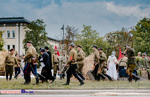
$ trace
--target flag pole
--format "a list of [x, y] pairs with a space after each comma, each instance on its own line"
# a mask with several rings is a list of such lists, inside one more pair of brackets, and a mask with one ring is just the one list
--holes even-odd
[[64, 23], [61, 29], [62, 31], [63, 29], [63, 51], [64, 49]]

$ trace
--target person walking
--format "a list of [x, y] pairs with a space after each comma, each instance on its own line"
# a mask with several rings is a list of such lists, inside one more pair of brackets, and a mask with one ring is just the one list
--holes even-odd
[[117, 62], [118, 64], [117, 59], [115, 56], [116, 52], [114, 51], [113, 50], [111, 57], [110, 55], [107, 61], [108, 66], [107, 64], [108, 69], [107, 73], [113, 80], [117, 80], [118, 76], [116, 68], [116, 66]]
[[14, 56], [13, 57], [14, 51], [15, 50], [11, 49], [10, 52], [6, 57], [4, 62], [5, 64], [6, 80], [8, 81], [8, 75], [10, 75], [9, 80], [11, 80], [12, 79], [13, 69], [14, 64], [17, 63], [17, 62]]
[[77, 67], [77, 61], [76, 63], [77, 59], [77, 53], [75, 49], [74, 50], [75, 45], [76, 44], [72, 43], [70, 45], [69, 43], [69, 48], [70, 50], [69, 55], [69, 59], [66, 65], [64, 66], [70, 65], [68, 70], [67, 73], [67, 80], [65, 84], [63, 85], [69, 85], [71, 76], [73, 74], [75, 77], [76, 78], [79, 80], [80, 84], [81, 87], [84, 83], [83, 79], [80, 77], [76, 71]]

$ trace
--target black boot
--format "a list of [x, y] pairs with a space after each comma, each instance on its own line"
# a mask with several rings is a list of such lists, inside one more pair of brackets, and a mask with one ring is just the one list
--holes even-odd
[[135, 82], [138, 80], [140, 80], [140, 77], [139, 77], [134, 74], [132, 74], [132, 76], [135, 80]]
[[55, 79], [56, 78], [56, 74], [54, 74]]
[[6, 74], [6, 79], [8, 82], [8, 74]]
[[111, 77], [109, 75], [105, 74], [103, 75], [105, 76], [111, 81], [113, 81]]
[[149, 81], [150, 79], [150, 74], [147, 70], [148, 76]]
[[78, 73], [79, 76], [84, 80], [85, 80], [84, 76], [80, 73]]
[[62, 78], [64, 79], [65, 78], [65, 74], [62, 74]]
[[10, 76], [9, 80], [13, 79], [12, 78], [12, 74], [10, 74]]

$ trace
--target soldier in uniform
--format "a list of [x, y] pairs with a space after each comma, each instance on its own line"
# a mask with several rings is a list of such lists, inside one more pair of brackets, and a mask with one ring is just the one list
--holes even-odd
[[130, 81], [128, 82], [132, 82], [132, 77], [136, 78], [135, 79], [136, 82], [139, 78], [138, 76], [137, 78], [137, 76], [133, 74], [133, 72], [136, 66], [136, 61], [135, 52], [134, 48], [131, 48], [128, 44], [126, 47], [126, 53], [128, 58], [127, 65], [127, 73], [129, 76], [128, 80]]
[[98, 80], [99, 82], [101, 76], [103, 79], [107, 77], [111, 82], [112, 80], [112, 78], [108, 75], [106, 74], [106, 70], [105, 70], [107, 67], [107, 58], [104, 52], [103, 53], [103, 48], [100, 47], [99, 50], [99, 62], [98, 75]]
[[67, 62], [69, 58], [69, 56], [67, 55], [65, 50], [63, 50], [61, 59], [60, 60], [61, 63], [59, 64], [61, 64], [60, 69], [61, 67], [60, 75], [60, 79], [64, 78], [65, 76], [65, 72], [66, 72], [68, 68], [68, 64], [65, 68], [65, 65]]
[[53, 56], [52, 54], [52, 58], [53, 70], [54, 77], [56, 78], [57, 70], [59, 70], [59, 66], [58, 65], [59, 61], [57, 53], [57, 50], [55, 50]]
[[17, 79], [17, 77], [20, 73], [20, 70], [21, 60], [18, 55], [19, 54], [15, 54], [15, 56], [17, 63], [16, 62], [14, 66], [15, 72], [15, 76], [13, 77]]
[[119, 61], [119, 68], [117, 70], [119, 73], [120, 78], [121, 77], [125, 77], [126, 76], [126, 72], [121, 71], [127, 68], [127, 62], [128, 58], [126, 56], [125, 52], [122, 52], [122, 57]]
[[[150, 79], [149, 74], [150, 76], [150, 68], [148, 64], [148, 61], [145, 55], [145, 53], [142, 54], [141, 64], [141, 68], [137, 70], [141, 72], [143, 71], [141, 70], [146, 70], [148, 74], [148, 79]], [[142, 74], [141, 73], [141, 75], [142, 75]]]
[[14, 64], [17, 63], [17, 62], [14, 56], [13, 57], [14, 52], [12, 48], [10, 51], [10, 52], [6, 57], [5, 62], [4, 60], [5, 64], [6, 78], [6, 80], [8, 80], [8, 76], [10, 73], [10, 76], [9, 80], [11, 80], [12, 79], [13, 69]]
[[23, 72], [24, 70], [24, 76], [25, 82], [22, 84], [29, 84], [31, 81], [30, 74], [31, 70], [34, 75], [36, 79], [36, 84], [39, 84], [39, 81], [37, 71], [37, 62], [36, 61], [38, 57], [38, 55], [35, 48], [32, 46], [32, 42], [30, 41], [28, 41], [27, 44], [28, 51], [27, 49], [25, 56], [22, 58], [25, 60], [25, 64], [26, 62]]
[[142, 57], [141, 56], [141, 52], [138, 52], [138, 56], [136, 58], [136, 63], [138, 67], [141, 67], [141, 61]]
[[85, 79], [82, 72], [83, 70], [84, 62], [84, 58], [85, 60], [86, 55], [82, 49], [82, 48], [79, 44], [77, 47], [78, 52], [77, 57], [77, 71], [79, 76], [84, 80], [85, 80]]
[[69, 59], [66, 65], [64, 66], [69, 65], [70, 65], [68, 70], [67, 73], [67, 80], [66, 84], [63, 85], [69, 85], [71, 76], [73, 74], [75, 77], [76, 78], [79, 80], [80, 84], [80, 86], [84, 84], [84, 82], [82, 78], [80, 77], [76, 71], [77, 67], [77, 61], [76, 63], [77, 59], [77, 53], [74, 48], [75, 46], [74, 42], [73, 44], [72, 42], [70, 45], [69, 43], [69, 48], [70, 50], [69, 55]]
[[94, 56], [94, 64], [92, 73], [94, 76], [95, 80], [98, 80], [97, 74], [99, 66], [98, 64], [99, 62], [98, 58], [99, 60], [99, 53], [97, 49], [97, 46], [95, 45], [93, 46]]

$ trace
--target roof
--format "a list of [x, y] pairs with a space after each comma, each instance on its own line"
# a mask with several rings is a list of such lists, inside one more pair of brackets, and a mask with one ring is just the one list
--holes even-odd
[[2, 17], [4, 18], [0, 18], [0, 23], [26, 23], [30, 24], [30, 21], [26, 19], [23, 17]]
[[61, 41], [50, 37], [47, 38], [54, 41], [60, 42]]

